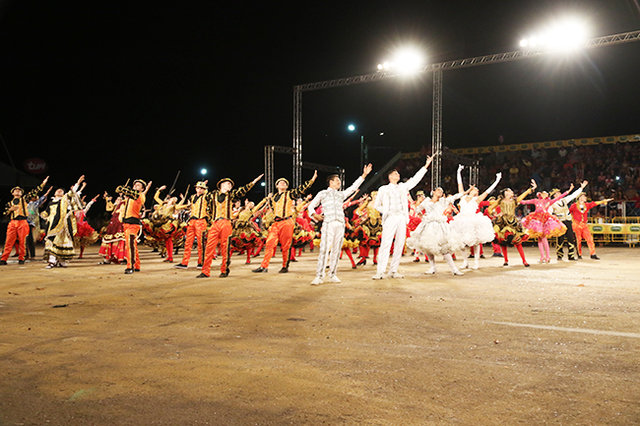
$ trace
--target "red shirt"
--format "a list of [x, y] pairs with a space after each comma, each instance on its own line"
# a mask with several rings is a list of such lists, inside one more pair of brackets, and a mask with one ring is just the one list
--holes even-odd
[[572, 204], [569, 210], [571, 214], [574, 221], [581, 223], [586, 223], [588, 216], [588, 211], [598, 204], [595, 202], [589, 202], [585, 203], [583, 209], [581, 210], [578, 202]]

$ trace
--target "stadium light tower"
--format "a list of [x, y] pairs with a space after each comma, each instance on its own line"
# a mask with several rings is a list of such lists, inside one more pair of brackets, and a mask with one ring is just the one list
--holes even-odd
[[414, 47], [406, 47], [398, 50], [390, 61], [385, 61], [377, 65], [378, 72], [395, 72], [401, 75], [412, 75], [422, 70], [425, 63], [425, 59], [420, 50]]
[[589, 37], [589, 31], [585, 21], [575, 17], [566, 18], [552, 22], [520, 41], [520, 47], [525, 50], [533, 50], [565, 53], [577, 50], [586, 47]]

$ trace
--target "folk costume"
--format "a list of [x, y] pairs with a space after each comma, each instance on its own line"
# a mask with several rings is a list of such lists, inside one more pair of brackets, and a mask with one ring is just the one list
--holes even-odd
[[436, 272], [435, 263], [435, 255], [442, 255], [449, 266], [453, 275], [462, 275], [453, 262], [452, 254], [464, 247], [465, 243], [462, 238], [462, 235], [455, 231], [454, 226], [447, 220], [446, 211], [455, 199], [459, 199], [464, 194], [460, 193], [447, 197], [441, 196], [436, 202], [431, 198], [426, 198], [418, 207], [424, 211], [421, 222], [416, 229], [407, 240], [407, 246], [420, 252], [427, 254], [431, 267], [427, 274], [433, 274]]
[[354, 212], [353, 217], [353, 238], [359, 241], [359, 260], [357, 265], [365, 265], [370, 251], [373, 248], [373, 263], [377, 266], [377, 258], [379, 250], [382, 232], [382, 220], [380, 212], [374, 207], [377, 196], [377, 191], [372, 191], [370, 199], [365, 199]]
[[[142, 227], [141, 215], [146, 199], [144, 191], [135, 190], [127, 186], [119, 186], [116, 190], [124, 199], [124, 203], [120, 215], [123, 227], [126, 251], [127, 265], [124, 273], [129, 274], [140, 271], [140, 262], [137, 239], [141, 233]], [[133, 183], [139, 182], [143, 187], [147, 186], [146, 182], [140, 179], [136, 179]]]
[[119, 220], [121, 211], [124, 206], [124, 200], [118, 198], [114, 204], [111, 200], [111, 197], [106, 197], [106, 211], [111, 214], [110, 222], [102, 229], [102, 239], [101, 246], [99, 250], [99, 254], [104, 257], [102, 264], [109, 264], [111, 263], [118, 264], [124, 261], [126, 256], [126, 252], [123, 223]]
[[[557, 241], [556, 254], [559, 262], [563, 259], [565, 245], [567, 249], [568, 260], [577, 260], [577, 252], [576, 237], [572, 225], [572, 217], [569, 208], [570, 202], [577, 198], [583, 192], [583, 187], [581, 186], [575, 191], [557, 202], [550, 207], [549, 212], [559, 219], [566, 227], [566, 232], [558, 237]], [[553, 189], [549, 194], [551, 198], [561, 191], [558, 189]]]
[[521, 200], [519, 204], [533, 204], [535, 207], [535, 211], [529, 214], [522, 220], [522, 224], [527, 230], [531, 238], [537, 238], [541, 258], [539, 263], [550, 263], [550, 257], [548, 239], [550, 237], [557, 237], [566, 233], [566, 226], [556, 217], [549, 212], [550, 208], [568, 194], [568, 191], [561, 194], [557, 194], [553, 199], [548, 197], [544, 198], [539, 193], [537, 198], [526, 200]]
[[516, 198], [505, 199], [503, 195], [499, 196], [497, 200], [492, 201], [488, 208], [488, 213], [494, 216], [493, 225], [496, 242], [500, 245], [504, 261], [504, 266], [508, 266], [508, 259], [507, 246], [514, 246], [517, 250], [525, 267], [529, 267], [521, 244], [529, 239], [529, 235], [524, 229], [516, 216], [515, 212], [517, 204], [532, 192], [534, 188], [530, 188], [522, 194]]
[[78, 259], [82, 259], [85, 247], [94, 243], [99, 239], [99, 235], [88, 222], [86, 218], [86, 214], [94, 203], [91, 199], [84, 208], [73, 211], [76, 218], [76, 226], [77, 230], [74, 236], [74, 242], [80, 249]]
[[[265, 245], [265, 254], [262, 262], [259, 268], [253, 270], [253, 272], [267, 272], [270, 261], [275, 252], [278, 243], [280, 243], [283, 259], [282, 267], [279, 272], [284, 273], [288, 272], [289, 258], [295, 224], [295, 204], [297, 199], [303, 196], [305, 192], [309, 189], [315, 180], [315, 177], [307, 181], [297, 188], [276, 193], [268, 201], [273, 217], [273, 222], [268, 229], [268, 233]], [[276, 181], [276, 187], [280, 181], [289, 183], [286, 179], [281, 178]]]
[[578, 257], [582, 258], [582, 240], [584, 239], [586, 242], [590, 252], [590, 256], [592, 259], [599, 260], [598, 256], [596, 255], [595, 244], [587, 223], [589, 210], [601, 204], [606, 204], [609, 200], [601, 200], [603, 201], [581, 203], [577, 202], [571, 205], [569, 209], [572, 216], [572, 227], [576, 237], [576, 242]]
[[65, 267], [67, 261], [71, 259], [75, 254], [73, 237], [77, 231], [77, 223], [74, 211], [81, 209], [76, 191], [77, 185], [60, 197], [53, 197], [48, 206], [48, 211], [44, 215], [48, 221], [48, 225], [45, 240], [45, 256], [48, 260], [47, 268], [60, 267]]
[[236, 220], [234, 223], [232, 235], [232, 245], [234, 249], [240, 252], [245, 251], [247, 256], [245, 264], [250, 264], [252, 256], [259, 253], [264, 243], [262, 236], [262, 232], [254, 220], [255, 215], [267, 204], [267, 199], [263, 199], [260, 203], [252, 208], [246, 207], [238, 213]]
[[175, 267], [186, 268], [188, 265], [194, 241], [195, 240], [197, 244], [197, 267], [203, 267], [205, 251], [204, 243], [206, 235], [209, 217], [211, 199], [207, 194], [208, 187], [205, 182], [200, 181], [196, 183], [196, 188], [201, 188], [206, 191], [201, 195], [195, 194], [190, 197], [187, 206], [179, 205], [178, 209], [189, 208], [190, 214], [187, 224], [186, 231], [186, 237], [182, 261]]
[[17, 241], [18, 258], [20, 264], [24, 263], [26, 252], [26, 240], [30, 230], [29, 224], [27, 219], [29, 214], [28, 207], [29, 200], [34, 197], [38, 197], [38, 194], [42, 191], [43, 183], [25, 195], [22, 188], [16, 187], [11, 190], [11, 194], [16, 190], [20, 190], [22, 195], [14, 198], [7, 204], [4, 215], [9, 217], [10, 221], [7, 227], [6, 239], [4, 249], [0, 260], [0, 264], [5, 265], [11, 253], [12, 248]]
[[209, 212], [212, 223], [207, 235], [207, 241], [204, 262], [202, 268], [202, 272], [198, 277], [209, 277], [211, 272], [211, 265], [218, 245], [220, 245], [221, 257], [222, 257], [220, 278], [228, 276], [229, 272], [231, 244], [231, 238], [233, 230], [232, 222], [233, 214], [233, 205], [234, 201], [245, 196], [254, 185], [254, 181], [242, 187], [225, 192], [219, 191], [223, 182], [230, 182], [233, 186], [234, 182], [228, 178], [223, 178], [217, 184], [217, 190], [208, 193], [207, 197], [209, 200], [210, 212]]

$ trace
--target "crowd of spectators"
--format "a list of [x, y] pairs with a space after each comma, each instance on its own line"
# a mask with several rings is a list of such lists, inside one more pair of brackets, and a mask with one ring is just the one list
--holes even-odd
[[[550, 190], [557, 187], [564, 192], [572, 182], [576, 186], [585, 179], [590, 181], [585, 193], [594, 201], [612, 197], [615, 201], [593, 212], [592, 216], [640, 216], [640, 142], [575, 146], [546, 149], [535, 149], [520, 151], [509, 151], [465, 156], [479, 161], [479, 185], [481, 190], [489, 185], [498, 171], [503, 175], [499, 188], [509, 186], [517, 193], [527, 189], [532, 178], [536, 180], [539, 190]], [[456, 192], [455, 171], [460, 158], [445, 153], [442, 164], [442, 185], [446, 192]], [[396, 166], [403, 177], [410, 177], [422, 164], [423, 158], [401, 160]], [[424, 147], [420, 153], [428, 155], [429, 151]]]

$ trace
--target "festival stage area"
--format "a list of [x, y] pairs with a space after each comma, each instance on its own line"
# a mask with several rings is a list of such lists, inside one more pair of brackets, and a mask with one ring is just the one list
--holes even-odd
[[43, 263], [11, 264], [0, 268], [0, 425], [91, 425], [292, 424], [421, 424], [444, 423], [473, 424], [640, 424], [640, 248], [597, 248], [600, 259], [537, 265], [538, 247], [526, 248], [531, 268], [522, 268], [516, 250], [510, 252], [511, 267], [502, 268], [502, 258], [481, 259], [481, 269], [454, 278], [440, 259], [436, 276], [425, 276], [426, 263], [415, 264], [407, 255], [400, 268], [407, 278], [372, 281], [373, 265], [354, 271], [342, 259], [339, 273], [342, 283], [311, 287], [317, 254], [305, 252], [288, 274], [278, 274], [279, 254], [267, 274], [253, 274], [242, 256], [233, 256], [230, 278], [195, 279], [197, 269], [177, 270], [147, 249], [142, 249], [142, 272], [124, 276], [124, 266], [98, 266], [97, 246], [91, 249], [88, 256], [65, 269], [45, 270]]

